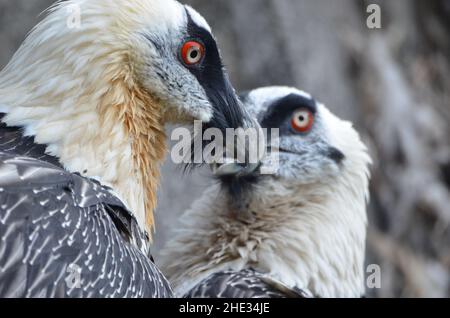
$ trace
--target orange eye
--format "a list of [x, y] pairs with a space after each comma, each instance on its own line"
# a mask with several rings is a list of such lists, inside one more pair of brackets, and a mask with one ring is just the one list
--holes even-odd
[[302, 132], [302, 133], [310, 131], [313, 125], [314, 121], [314, 115], [310, 110], [304, 109], [300, 109], [295, 112], [291, 120], [291, 125], [294, 130], [298, 132]]
[[190, 66], [198, 64], [203, 58], [205, 53], [205, 49], [203, 45], [197, 42], [193, 41], [188, 41], [190, 42], [187, 42], [183, 45], [181, 53], [183, 61], [186, 65]]

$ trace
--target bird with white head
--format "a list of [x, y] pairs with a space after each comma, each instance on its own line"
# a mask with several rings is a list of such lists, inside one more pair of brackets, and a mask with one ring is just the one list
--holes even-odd
[[[224, 69], [217, 44], [206, 21], [193, 9], [173, 0], [70, 0], [58, 2], [50, 8], [48, 14], [31, 32], [8, 64], [0, 73], [0, 241], [0, 297], [162, 297], [172, 295], [165, 279], [148, 257], [159, 172], [166, 151], [164, 127], [166, 123], [184, 124], [194, 120], [202, 120], [205, 126], [217, 129], [259, 127], [242, 107]], [[75, 7], [80, 15], [79, 23], [70, 23]]]
[[[368, 197], [369, 165], [371, 161], [366, 148], [351, 123], [339, 119], [323, 105], [317, 102], [308, 94], [293, 88], [281, 87], [269, 87], [254, 90], [244, 95], [243, 101], [250, 113], [257, 118], [263, 128], [279, 129], [278, 138], [272, 141], [272, 150], [279, 158], [279, 167], [273, 175], [260, 175], [256, 172], [246, 176], [227, 174], [218, 176], [218, 184], [210, 188], [181, 218], [173, 237], [162, 251], [160, 261], [178, 296], [197, 297], [279, 297], [302, 296], [335, 297], [361, 297], [364, 293], [364, 267], [366, 228], [367, 224], [366, 205]], [[261, 168], [273, 164], [271, 160], [263, 161]]]

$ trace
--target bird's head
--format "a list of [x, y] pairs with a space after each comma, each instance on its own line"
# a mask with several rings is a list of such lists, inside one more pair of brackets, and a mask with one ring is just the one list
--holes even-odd
[[[239, 101], [224, 69], [218, 47], [210, 27], [203, 17], [193, 9], [174, 0], [72, 0], [58, 2], [49, 9], [49, 14], [32, 32], [4, 71], [3, 82], [14, 80], [13, 76], [21, 69], [26, 69], [31, 77], [39, 76], [42, 84], [39, 92], [44, 93], [45, 89], [61, 92], [82, 85], [98, 88], [106, 79], [111, 84], [121, 81], [129, 90], [136, 89], [161, 107], [165, 120], [177, 123], [193, 119], [202, 121], [217, 128], [237, 128], [252, 124], [250, 118], [243, 111]], [[96, 95], [104, 95], [109, 87], [105, 86], [102, 91], [95, 91]], [[54, 79], [49, 79], [46, 75], [52, 75]], [[27, 79], [22, 78], [22, 83], [26, 83]], [[14, 68], [17, 72], [7, 72]], [[40, 73], [35, 69], [38, 65]]]
[[[248, 92], [242, 95], [242, 99], [247, 109], [259, 122], [262, 128], [267, 130], [268, 142], [268, 154], [263, 160], [259, 171], [243, 176], [232, 172], [218, 175], [223, 183], [234, 195], [247, 198], [251, 197], [250, 190], [261, 181], [269, 179], [275, 179], [290, 185], [312, 185], [320, 183], [334, 182], [353, 175], [352, 186], [362, 189], [365, 195], [367, 190], [369, 157], [365, 146], [361, 141], [359, 135], [350, 122], [344, 121], [332, 114], [329, 110], [306, 93], [294, 88], [284, 87], [265, 87]], [[268, 171], [268, 174], [261, 174], [260, 171]]]
[[[348, 138], [355, 139], [357, 136], [349, 124], [338, 119], [324, 106], [316, 101], [308, 94], [297, 89], [278, 87], [269, 87], [252, 91], [244, 97], [247, 106], [258, 119], [262, 127], [268, 129], [268, 135], [273, 139], [270, 145], [273, 155], [277, 156], [279, 167], [272, 170], [275, 177], [280, 177], [291, 182], [306, 184], [335, 177], [339, 174], [343, 162], [346, 158], [346, 143], [351, 144], [359, 140], [344, 140]], [[278, 136], [271, 134], [272, 130], [276, 128]], [[341, 144], [339, 139], [345, 143]]]
[[133, 70], [133, 74], [144, 90], [162, 103], [164, 116], [167, 121], [176, 123], [194, 120], [201, 120], [209, 126], [222, 129], [229, 128], [235, 128], [253, 125], [250, 119], [243, 110], [225, 71], [216, 41], [210, 27], [202, 16], [189, 6], [185, 6], [173, 0], [137, 0], [133, 1], [117, 1], [131, 3], [123, 7], [132, 7], [133, 11], [122, 8], [123, 15], [129, 14], [124, 23], [130, 26], [121, 26], [117, 33], [121, 34], [119, 42], [126, 43], [130, 66]]

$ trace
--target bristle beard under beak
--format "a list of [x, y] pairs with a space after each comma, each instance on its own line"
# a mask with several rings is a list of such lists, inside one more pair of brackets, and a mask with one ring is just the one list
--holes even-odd
[[235, 176], [231, 175], [225, 176], [221, 176], [217, 177], [220, 183], [221, 189], [225, 192], [228, 199], [228, 204], [232, 212], [239, 214], [243, 213], [248, 212], [249, 204], [252, 199], [252, 194], [256, 186], [260, 181], [262, 177], [259, 174], [256, 173], [243, 176]]

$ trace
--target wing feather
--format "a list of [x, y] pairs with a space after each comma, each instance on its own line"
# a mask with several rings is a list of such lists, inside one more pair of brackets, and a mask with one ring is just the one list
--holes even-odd
[[168, 283], [148, 256], [145, 242], [146, 237], [137, 227], [135, 220], [122, 204], [109, 190], [96, 182], [68, 172], [50, 162], [0, 151], [0, 297], [170, 297], [172, 293]]
[[260, 273], [252, 269], [247, 269], [240, 271], [227, 271], [215, 273], [210, 276], [198, 284], [184, 296], [187, 298], [307, 298], [311, 296], [308, 293], [299, 289], [294, 288], [290, 288], [268, 276]]

